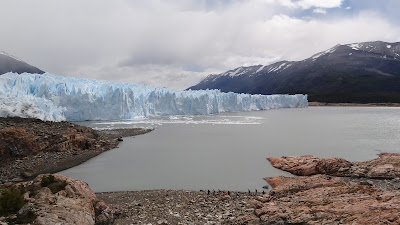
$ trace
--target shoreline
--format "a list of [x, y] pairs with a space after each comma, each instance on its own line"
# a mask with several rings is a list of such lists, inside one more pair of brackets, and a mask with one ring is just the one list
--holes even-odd
[[[102, 192], [95, 193], [97, 197], [103, 201], [114, 210], [115, 220], [113, 224], [218, 224], [308, 224], [312, 222], [316, 224], [381, 224], [380, 215], [386, 221], [394, 222], [389, 224], [396, 224], [400, 221], [399, 217], [392, 216], [398, 214], [399, 207], [392, 207], [400, 202], [400, 169], [400, 154], [390, 153], [381, 153], [378, 158], [369, 161], [357, 162], [350, 162], [340, 158], [318, 158], [311, 156], [304, 156], [268, 158], [272, 166], [278, 169], [292, 173], [294, 177], [277, 176], [264, 178], [273, 189], [267, 193], [230, 192], [220, 191], [210, 193], [206, 190], [195, 191], [179, 190], [146, 190], [136, 191]], [[352, 217], [342, 215], [354, 215]]]
[[325, 106], [330, 107], [340, 106], [341, 107], [400, 107], [400, 103], [335, 103], [317, 102], [308, 102], [308, 106], [315, 107]]
[[[12, 118], [0, 118], [0, 135], [5, 140], [1, 143], [0, 156], [0, 185], [4, 183], [13, 182], [29, 181], [34, 179], [38, 174], [52, 173], [56, 173], [79, 165], [104, 152], [117, 148], [120, 141], [125, 137], [132, 137], [150, 132], [153, 129], [137, 128], [118, 129], [101, 131], [68, 122], [47, 122], [34, 119]], [[7, 151], [15, 148], [25, 148], [25, 153], [16, 152], [22, 156], [7, 155]]]

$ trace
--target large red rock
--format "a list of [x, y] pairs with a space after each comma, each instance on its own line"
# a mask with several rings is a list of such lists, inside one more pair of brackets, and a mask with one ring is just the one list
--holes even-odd
[[391, 179], [393, 178], [400, 177], [400, 155], [393, 153], [383, 153], [376, 159], [364, 162], [352, 162], [339, 158], [319, 158], [311, 156], [284, 157], [276, 158], [268, 158], [268, 159], [273, 167], [289, 172], [295, 175], [303, 176], [307, 176], [319, 174], [323, 174], [335, 176], [349, 177], [350, 176], [373, 178]]
[[323, 175], [315, 175], [308, 177], [280, 177], [268, 178], [267, 180], [274, 188], [272, 193], [263, 197], [270, 200], [261, 207], [255, 210], [255, 215], [260, 218], [261, 223], [272, 224], [400, 224], [400, 191], [381, 191], [369, 186], [355, 184], [351, 185], [345, 182], [340, 178]]
[[[287, 177], [283, 176], [264, 178], [273, 188], [269, 194], [258, 197], [250, 202], [255, 209], [252, 216], [258, 217], [259, 221], [252, 219], [259, 224], [394, 224], [400, 224], [400, 155], [391, 153], [379, 154], [379, 158], [365, 162], [351, 162], [338, 158], [328, 158], [322, 159], [311, 156], [268, 158], [273, 166], [300, 176], [296, 177]], [[237, 224], [246, 224], [246, 220], [237, 220]]]

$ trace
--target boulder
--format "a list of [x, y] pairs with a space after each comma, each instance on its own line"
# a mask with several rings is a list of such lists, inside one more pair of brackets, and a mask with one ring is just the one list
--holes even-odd
[[19, 210], [18, 215], [26, 215], [30, 212], [34, 212], [37, 216], [33, 224], [69, 224], [92, 225], [97, 224], [101, 225], [106, 224], [111, 224], [114, 219], [114, 211], [102, 201], [98, 199], [87, 183], [58, 174], [48, 175], [50, 174], [41, 174], [32, 181], [16, 184], [16, 186], [23, 185], [28, 192], [24, 193], [24, 198], [27, 203]]

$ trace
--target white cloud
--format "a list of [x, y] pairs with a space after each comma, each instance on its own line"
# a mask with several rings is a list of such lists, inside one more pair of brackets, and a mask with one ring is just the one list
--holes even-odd
[[344, 0], [302, 0], [297, 3], [304, 9], [306, 9], [314, 7], [321, 8], [335, 8], [340, 7], [343, 1]]
[[[375, 40], [398, 41], [400, 37], [399, 25], [386, 19], [373, 11], [366, 11], [356, 15], [336, 17], [331, 14], [329, 18], [319, 19], [313, 18], [312, 12], [305, 18], [295, 15], [308, 7], [324, 10], [331, 7], [339, 7], [343, 1], [277, 0], [232, 1], [180, 0], [173, 1], [153, 0], [124, 0], [106, 1], [50, 0], [22, 1], [4, 1], [0, 10], [0, 26], [4, 32], [0, 36], [0, 48], [42, 69], [55, 74], [140, 83], [183, 89], [195, 84], [210, 73], [222, 72], [244, 65], [267, 64], [282, 60], [300, 60], [338, 44]], [[293, 9], [289, 4], [297, 4]]]
[[280, 3], [285, 6], [297, 8], [307, 9], [314, 8], [336, 8], [341, 7], [342, 4], [344, 0], [281, 0]]
[[313, 11], [313, 13], [322, 14], [326, 14], [327, 13], [326, 9], [319, 8], [315, 8]]

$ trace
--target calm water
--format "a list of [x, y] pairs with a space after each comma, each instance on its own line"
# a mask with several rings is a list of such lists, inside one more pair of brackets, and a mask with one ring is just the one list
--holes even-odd
[[261, 190], [266, 183], [263, 177], [289, 174], [273, 168], [265, 158], [286, 155], [314, 155], [320, 157], [340, 157], [354, 161], [372, 160], [380, 152], [400, 152], [400, 108], [322, 107], [311, 107], [306, 109], [281, 109], [266, 111], [231, 113], [206, 116], [180, 116], [111, 122], [86, 122], [81, 124], [96, 128], [139, 127], [154, 127], [154, 131], [144, 135], [124, 139], [118, 148], [104, 153], [81, 165], [62, 172], [62, 174], [86, 181], [96, 192], [151, 189], [187, 189], [191, 190], [208, 189], [235, 190], [244, 191], [257, 189]]

